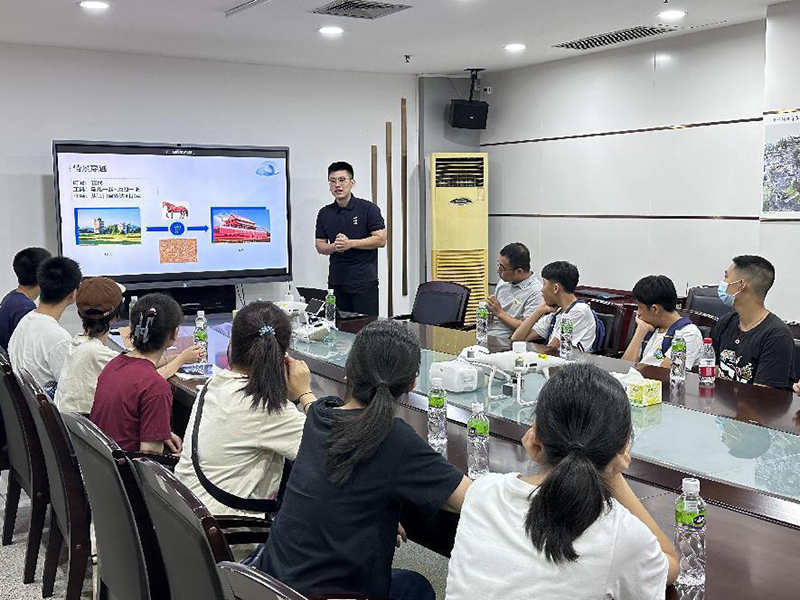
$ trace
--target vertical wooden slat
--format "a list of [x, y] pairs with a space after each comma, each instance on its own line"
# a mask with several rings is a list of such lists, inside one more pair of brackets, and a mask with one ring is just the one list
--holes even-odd
[[372, 203], [378, 203], [378, 145], [371, 145], [371, 181]]
[[408, 142], [407, 137], [408, 133], [407, 118], [407, 102], [406, 98], [401, 98], [401, 203], [402, 237], [403, 242], [402, 255], [402, 294], [404, 297], [408, 296], [408, 234], [407, 230], [408, 208]]
[[386, 122], [386, 177], [387, 195], [386, 214], [387, 236], [388, 295], [388, 317], [393, 317], [393, 245], [392, 212], [393, 193], [392, 170], [392, 122]]

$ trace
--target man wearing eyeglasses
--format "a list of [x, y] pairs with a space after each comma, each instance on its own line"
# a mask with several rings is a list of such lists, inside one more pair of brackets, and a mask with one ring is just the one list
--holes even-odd
[[493, 315], [487, 334], [503, 338], [510, 338], [513, 333], [535, 310], [542, 302], [542, 284], [530, 271], [530, 252], [523, 243], [511, 243], [502, 248], [497, 265], [497, 273], [500, 279], [496, 287], [495, 294], [487, 299], [487, 307]]
[[387, 241], [385, 223], [377, 204], [358, 198], [351, 193], [355, 185], [353, 166], [346, 162], [333, 162], [328, 169], [328, 184], [335, 201], [319, 210], [316, 223], [316, 249], [319, 254], [330, 256], [328, 284], [336, 296], [337, 310], [377, 316], [379, 310], [377, 249], [385, 246]]

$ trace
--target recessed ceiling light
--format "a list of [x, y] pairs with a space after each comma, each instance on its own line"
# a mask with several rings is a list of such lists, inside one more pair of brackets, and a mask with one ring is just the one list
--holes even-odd
[[524, 44], [518, 43], [513, 43], [505, 46], [504, 48], [507, 52], [514, 53], [518, 53], [523, 51], [527, 48]]
[[340, 27], [336, 26], [328, 26], [318, 29], [319, 33], [329, 36], [337, 36], [343, 34], [344, 30]]
[[89, 10], [104, 10], [108, 9], [110, 5], [108, 2], [96, 0], [83, 0], [78, 3], [80, 7]]
[[657, 14], [658, 18], [664, 21], [671, 22], [678, 21], [686, 17], [688, 13], [685, 11], [677, 9], [669, 9], [661, 12]]

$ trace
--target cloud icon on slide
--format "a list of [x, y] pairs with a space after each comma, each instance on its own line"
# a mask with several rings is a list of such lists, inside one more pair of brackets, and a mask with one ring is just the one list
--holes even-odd
[[280, 173], [276, 168], [275, 163], [271, 161], [263, 161], [256, 171], [256, 174], [260, 176], [269, 177], [276, 175]]

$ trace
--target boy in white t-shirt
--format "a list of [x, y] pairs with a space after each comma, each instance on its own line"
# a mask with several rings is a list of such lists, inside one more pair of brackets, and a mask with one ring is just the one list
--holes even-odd
[[568, 313], [573, 323], [572, 345], [580, 351], [591, 352], [598, 332], [594, 313], [588, 305], [577, 300], [575, 293], [579, 279], [579, 272], [576, 266], [566, 261], [556, 261], [545, 266], [541, 273], [543, 284], [542, 292], [543, 302], [516, 330], [512, 336], [512, 341], [539, 341], [555, 348], [560, 347], [561, 325], [563, 314]]
[[447, 600], [518, 600], [541, 599], [595, 600], [663, 600], [666, 586], [676, 580], [680, 568], [677, 553], [671, 542], [637, 498], [622, 475], [630, 464], [631, 410], [624, 388], [608, 373], [590, 364], [567, 364], [544, 385], [538, 400], [533, 424], [521, 441], [526, 451], [539, 468], [535, 475], [525, 477], [517, 473], [485, 475], [473, 483], [466, 494], [450, 559], [446, 591]]
[[40, 292], [40, 305], [21, 319], [9, 341], [8, 353], [14, 371], [18, 373], [23, 369], [27, 370], [38, 384], [53, 397], [69, 348], [71, 336], [58, 322], [68, 306], [74, 303], [77, 289], [80, 283], [82, 275], [78, 263], [66, 257], [55, 257], [47, 260], [41, 264], [37, 276]]
[[676, 310], [677, 302], [677, 294], [673, 283], [668, 277], [661, 275], [652, 275], [643, 278], [636, 283], [632, 292], [637, 304], [636, 330], [630, 343], [623, 356], [624, 360], [667, 368], [671, 367], [671, 345], [674, 337], [679, 331], [686, 343], [686, 367], [688, 371], [697, 364], [703, 344], [703, 337], [699, 329], [687, 318], [682, 317]]

